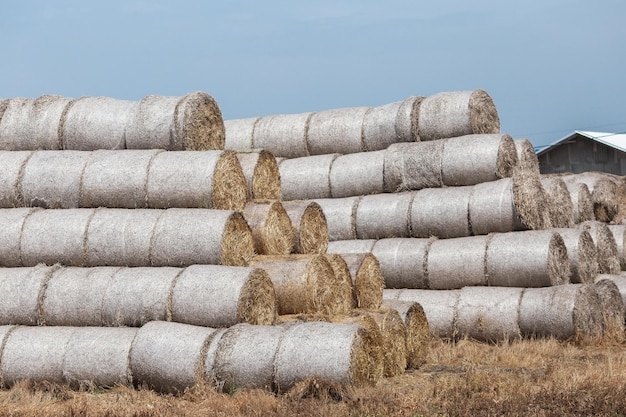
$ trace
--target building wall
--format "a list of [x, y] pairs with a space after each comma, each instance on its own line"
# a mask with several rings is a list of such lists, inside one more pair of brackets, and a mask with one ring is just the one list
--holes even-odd
[[626, 153], [620, 151], [613, 148], [581, 136], [577, 136], [538, 156], [541, 174], [570, 172], [575, 174], [589, 171], [606, 172], [622, 176], [626, 174]]

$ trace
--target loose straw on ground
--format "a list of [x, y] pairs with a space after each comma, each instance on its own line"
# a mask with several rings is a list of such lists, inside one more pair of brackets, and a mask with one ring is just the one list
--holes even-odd
[[426, 315], [421, 305], [415, 302], [385, 299], [383, 302], [383, 307], [394, 309], [398, 312], [404, 321], [406, 328], [406, 347], [407, 369], [417, 369], [423, 365], [426, 361], [430, 346], [431, 336], [430, 329]]
[[329, 238], [328, 227], [325, 215], [320, 205], [312, 201], [299, 201], [286, 201], [282, 202], [283, 207], [290, 219], [294, 234], [294, 242], [293, 253], [300, 254], [325, 253], [327, 249]]
[[287, 255], [291, 253], [294, 246], [294, 232], [290, 219], [281, 202], [276, 200], [261, 201], [257, 200], [248, 203], [243, 210], [243, 216], [251, 229], [254, 242], [254, 246], [256, 254], [263, 255]]
[[275, 157], [269, 152], [265, 150], [260, 150], [255, 152], [237, 153], [237, 157], [247, 183], [248, 191], [248, 199], [275, 199], [273, 200], [281, 199], [281, 184], [279, 168]]
[[596, 246], [590, 234], [585, 230], [574, 228], [559, 228], [553, 230], [561, 235], [565, 244], [570, 264], [570, 281], [573, 283], [589, 283], [593, 281], [598, 272], [598, 258]]
[[341, 254], [347, 265], [352, 278], [354, 291], [353, 297], [358, 308], [373, 310], [379, 309], [382, 304], [382, 297], [384, 286], [384, 280], [379, 263], [375, 256], [370, 253], [354, 253], [350, 254]]
[[605, 223], [597, 221], [587, 221], [577, 225], [578, 228], [589, 232], [597, 248], [598, 273], [603, 274], [616, 274], [620, 272], [620, 266], [619, 255], [617, 249], [617, 245], [614, 236]]

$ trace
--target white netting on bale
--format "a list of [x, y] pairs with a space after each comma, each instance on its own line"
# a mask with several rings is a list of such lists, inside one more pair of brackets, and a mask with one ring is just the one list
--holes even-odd
[[397, 192], [409, 190], [417, 190], [425, 188], [433, 188], [443, 186], [442, 173], [442, 162], [444, 141], [433, 141], [431, 142], [407, 143], [400, 143], [391, 145], [384, 153], [384, 190], [387, 192]]
[[22, 191], [22, 179], [24, 168], [27, 162], [33, 155], [35, 151], [0, 151], [0, 166], [2, 166], [2, 170], [0, 170], [0, 208], [11, 208], [24, 206]]
[[357, 197], [317, 199], [314, 200], [322, 209], [326, 218], [329, 237], [329, 241], [344, 240], [351, 240], [357, 238], [356, 223], [356, 213], [362, 197]]
[[312, 152], [307, 142], [307, 134], [313, 113], [301, 113], [299, 114], [285, 114], [268, 116], [262, 117], [255, 122], [253, 133], [253, 144], [254, 148], [267, 150], [276, 156], [288, 158], [296, 158], [311, 155], [332, 153], [334, 152]]
[[356, 239], [352, 240], [341, 240], [329, 242], [327, 253], [341, 254], [342, 253], [361, 253], [372, 252], [374, 246], [378, 239]]
[[[329, 177], [330, 181], [331, 197], [337, 198], [370, 194], [378, 193], [382, 193], [384, 189], [385, 151], [376, 151], [374, 152], [361, 152], [338, 156], [332, 163]], [[314, 198], [322, 198], [325, 196], [321, 195]]]
[[570, 281], [573, 283], [588, 283], [592, 282], [598, 273], [598, 266], [597, 249], [591, 235], [585, 230], [574, 228], [558, 228], [553, 230], [561, 235], [567, 250], [570, 266]]
[[53, 273], [56, 267], [49, 267], [42, 265], [29, 268], [0, 268], [0, 292], [7, 295], [4, 302], [0, 304], [0, 325], [35, 325], [42, 324], [41, 309], [42, 293], [46, 285]]
[[385, 149], [391, 144], [399, 142], [411, 142], [417, 140], [417, 122], [419, 106], [423, 97], [415, 96], [411, 96], [404, 100], [372, 108], [365, 114], [363, 124], [363, 140], [364, 150], [369, 151], [373, 151]]
[[312, 114], [309, 120], [306, 137], [306, 141], [310, 154], [314, 155], [336, 153], [344, 154], [355, 153], [365, 151], [363, 143], [363, 124], [365, 115], [369, 109], [368, 107], [353, 107], [349, 108], [345, 108], [326, 110]]
[[402, 238], [389, 238], [376, 241], [371, 252], [379, 262], [381, 271], [384, 278], [386, 288], [420, 288], [424, 289], [429, 287], [427, 263], [427, 256], [434, 239]]
[[326, 217], [320, 205], [312, 201], [284, 201], [282, 204], [290, 219], [294, 234], [294, 243], [293, 252], [297, 254], [322, 253], [326, 252], [329, 243], [328, 228]]
[[416, 193], [408, 192], [406, 193], [389, 193], [365, 195], [360, 199], [356, 212], [355, 225], [356, 223], [356, 235], [357, 239], [378, 239], [396, 237], [411, 237], [411, 206]]
[[415, 193], [411, 207], [411, 226], [412, 236], [416, 238], [428, 238], [432, 236], [443, 238], [450, 238], [468, 236], [472, 235], [469, 213], [470, 201], [474, 190], [474, 186], [463, 186], [459, 187], [437, 188], [420, 190]]
[[337, 154], [326, 154], [322, 155], [290, 159], [285, 159], [279, 162], [279, 169], [281, 181], [281, 186], [282, 200], [301, 200], [323, 198], [332, 198], [330, 178], [331, 167], [335, 159], [341, 155]]
[[225, 140], [224, 149], [231, 150], [238, 152], [248, 152], [254, 149], [253, 140], [254, 126], [261, 117], [252, 117], [252, 118], [224, 120], [225, 136]]
[[488, 278], [485, 273], [485, 255], [488, 242], [488, 236], [473, 236], [451, 239], [441, 239], [433, 241], [428, 248], [426, 264], [423, 270], [427, 271], [428, 288], [441, 290], [461, 288], [467, 286], [483, 286], [488, 284]]
[[613, 234], [608, 227], [607, 224], [599, 221], [586, 221], [577, 225], [578, 228], [589, 232], [597, 248], [598, 273], [603, 274], [616, 274], [620, 272], [620, 264], [619, 255], [617, 249], [617, 245]]
[[21, 243], [22, 229], [27, 218], [33, 213], [42, 210], [37, 208], [18, 208], [14, 209], [0, 209], [0, 266], [7, 267], [11, 267], [22, 266]]

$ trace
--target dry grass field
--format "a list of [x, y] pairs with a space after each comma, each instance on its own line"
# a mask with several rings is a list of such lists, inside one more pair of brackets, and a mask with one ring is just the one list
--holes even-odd
[[408, 372], [401, 376], [385, 379], [376, 386], [359, 388], [336, 386], [313, 380], [302, 382], [289, 392], [279, 395], [259, 390], [236, 389], [228, 393], [218, 393], [212, 388], [196, 388], [179, 396], [158, 394], [149, 390], [120, 387], [104, 390], [93, 388], [74, 390], [64, 386], [23, 382], [8, 390], [0, 390], [0, 416], [291, 416], [494, 416], [498, 415], [561, 416], [626, 416], [626, 345], [621, 334], [594, 341], [585, 340], [561, 342], [554, 340], [535, 340], [513, 341], [495, 346], [464, 339], [455, 344], [433, 339], [427, 363], [419, 370]]

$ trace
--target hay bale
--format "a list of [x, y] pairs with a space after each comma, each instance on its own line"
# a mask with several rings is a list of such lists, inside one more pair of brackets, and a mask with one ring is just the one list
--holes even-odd
[[363, 140], [363, 127], [365, 115], [369, 109], [368, 107], [352, 107], [350, 108], [345, 108], [326, 110], [312, 114], [309, 120], [306, 136], [306, 144], [311, 155], [315, 155], [335, 153], [346, 154], [362, 152], [367, 150], [364, 145]]
[[379, 309], [382, 303], [382, 297], [384, 286], [385, 285], [379, 262], [375, 256], [370, 253], [353, 253], [349, 254], [341, 254], [349, 269], [352, 279], [354, 291], [354, 297], [357, 308], [372, 310]]
[[22, 190], [21, 179], [23, 175], [24, 168], [27, 162], [33, 155], [35, 151], [0, 151], [0, 166], [2, 166], [2, 170], [0, 170], [0, 208], [11, 208], [24, 206], [22, 194]]
[[313, 200], [320, 206], [326, 218], [329, 237], [329, 241], [344, 240], [351, 240], [357, 238], [356, 225], [356, 213], [362, 197], [357, 197], [336, 198], [320, 199]]
[[[378, 193], [384, 192], [384, 171], [385, 155], [386, 151], [365, 152], [361, 152], [345, 155], [340, 155], [333, 161], [330, 171], [330, 188], [332, 198], [338, 198]], [[318, 198], [324, 198], [323, 194], [315, 197]]]
[[60, 151], [36, 151], [23, 163], [18, 182], [19, 206], [37, 206], [45, 208], [74, 208], [81, 207], [83, 176], [84, 171], [92, 156], [89, 152], [75, 151]]
[[9, 99], [0, 99], [0, 123], [1, 123], [4, 113], [9, 103]]
[[208, 265], [193, 265], [184, 269], [175, 279], [171, 288], [169, 298], [172, 321], [209, 327], [228, 327], [241, 322], [259, 325], [272, 325], [276, 318], [276, 296], [272, 282], [269, 276], [263, 269], [255, 268], [235, 267]]
[[384, 192], [399, 192], [409, 190], [419, 190], [425, 188], [443, 187], [442, 170], [442, 164], [444, 141], [432, 141], [434, 142], [400, 143], [390, 145], [384, 153]]
[[223, 118], [218, 105], [212, 96], [204, 92], [195, 92], [179, 97], [160, 96], [152, 95], [144, 97], [136, 106], [136, 111], [130, 116], [126, 131], [126, 148], [131, 149], [202, 150], [219, 150], [224, 149], [225, 133]]
[[561, 235], [567, 250], [570, 266], [570, 281], [573, 283], [588, 283], [593, 282], [593, 280], [598, 273], [598, 263], [597, 250], [591, 235], [585, 230], [573, 228], [559, 228], [553, 230]]
[[625, 320], [625, 307], [620, 290], [616, 283], [612, 280], [608, 279], [599, 279], [594, 284], [600, 300], [602, 314], [604, 322], [605, 333], [616, 332], [616, 330], [622, 337], [623, 335]]
[[260, 117], [252, 117], [250, 118], [240, 119], [224, 120], [225, 136], [225, 140], [224, 149], [239, 152], [248, 152], [253, 150], [254, 148], [253, 142], [254, 128]]
[[424, 98], [420, 106], [418, 123], [420, 140], [424, 141], [482, 133], [500, 133], [500, 122], [497, 110], [490, 95], [481, 89], [473, 91], [461, 91], [443, 92]]
[[290, 219], [294, 235], [294, 243], [293, 252], [298, 254], [326, 253], [329, 241], [328, 227], [325, 215], [320, 205], [312, 201], [285, 201], [282, 204]]
[[569, 191], [572, 204], [575, 224], [581, 223], [585, 221], [595, 220], [595, 216], [591, 194], [587, 185], [582, 183], [577, 183], [568, 179], [569, 176], [562, 176], [561, 178]]
[[235, 152], [213, 150], [211, 151], [201, 151], [162, 152], [155, 154], [147, 171], [146, 199], [148, 207], [157, 208], [177, 207], [182, 208], [210, 208], [228, 210], [242, 210], [247, 200], [247, 189], [246, 180]]
[[218, 344], [214, 361], [213, 370], [217, 384], [224, 392], [230, 392], [234, 389], [242, 387], [263, 389], [274, 391], [274, 359], [285, 330], [282, 326], [257, 326], [246, 324], [239, 324], [229, 328], [221, 337]]
[[412, 96], [404, 100], [372, 108], [365, 114], [363, 124], [363, 138], [364, 150], [369, 151], [384, 150], [393, 143], [402, 142], [412, 142], [417, 140], [417, 122], [419, 105], [424, 97]]
[[589, 188], [594, 207], [594, 215], [596, 220], [607, 223], [612, 221], [618, 211], [618, 189], [616, 184], [610, 177], [603, 173], [597, 172], [587, 172], [576, 175], [576, 180], [580, 182], [584, 182]]
[[328, 246], [327, 253], [331, 254], [352, 253], [361, 253], [372, 252], [375, 245], [379, 240], [377, 239], [356, 239], [352, 240], [341, 240], [329, 242]]
[[251, 230], [256, 254], [263, 255], [286, 255], [291, 253], [294, 246], [295, 237], [291, 221], [281, 202], [276, 200], [260, 201], [257, 200], [246, 204], [243, 210], [243, 215]]
[[253, 133], [253, 144], [254, 148], [267, 150], [276, 156], [288, 158], [297, 158], [311, 155], [331, 153], [333, 152], [313, 152], [307, 142], [307, 133], [309, 129], [309, 121], [312, 119], [313, 113], [301, 113], [299, 114], [284, 114], [262, 117], [255, 122]]
[[347, 314], [357, 306], [357, 299], [354, 297], [355, 291], [354, 285], [349, 267], [341, 254], [329, 253], [325, 255], [333, 270], [336, 280], [340, 282], [340, 289], [341, 295], [337, 299], [338, 304], [334, 310], [339, 314]]
[[596, 282], [603, 280], [609, 280], [615, 283], [621, 295], [623, 303], [626, 305], [626, 275], [621, 273], [619, 274], [598, 274], [594, 280]]
[[620, 261], [620, 270], [626, 270], [626, 247], [624, 244], [626, 236], [626, 225], [606, 225], [611, 232], [615, 240], [617, 248], [618, 257]]
[[548, 204], [547, 206], [550, 217], [552, 227], [559, 228], [571, 228], [574, 224], [574, 209], [569, 191], [563, 180], [558, 177], [551, 177], [541, 176], [541, 182], [543, 187], [546, 192], [548, 200]]
[[514, 143], [516, 150], [518, 164], [517, 169], [522, 172], [535, 176], [540, 175], [539, 161], [533, 145], [528, 139], [515, 139]]
[[343, 295], [340, 281], [336, 279], [332, 267], [324, 255], [290, 255], [288, 256], [258, 256], [253, 259], [250, 266], [263, 269], [267, 272], [275, 288], [278, 314], [319, 313], [331, 316], [336, 313], [335, 309], [341, 304], [339, 298]]
[[138, 386], [146, 386], [159, 392], [180, 393], [204, 380], [205, 359], [211, 335], [216, 331], [210, 328], [185, 324], [157, 321], [153, 321], [146, 324], [138, 330], [130, 351], [130, 366], [134, 384]]
[[130, 370], [129, 355], [132, 344], [138, 329], [128, 328], [81, 327], [70, 337], [64, 359], [63, 370], [63, 380], [75, 387], [89, 386], [106, 387], [113, 387], [121, 385], [132, 386], [133, 382], [133, 377]]
[[524, 290], [519, 309], [519, 325], [523, 336], [528, 337], [538, 336], [543, 337], [553, 337], [559, 339], [566, 339], [574, 337], [589, 336], [593, 337], [601, 335], [603, 330], [603, 322], [601, 304], [598, 294], [593, 284], [571, 284], [540, 288], [529, 288]]
[[278, 392], [285, 392], [294, 386], [296, 382], [312, 377], [320, 378], [333, 383], [350, 384], [355, 386], [370, 385], [375, 385], [379, 377], [374, 371], [380, 368], [380, 358], [377, 354], [378, 350], [373, 339], [367, 329], [357, 324], [350, 324], [315, 322], [290, 324], [286, 329], [280, 342], [275, 358], [275, 382]]
[[620, 271], [620, 266], [619, 255], [617, 251], [617, 245], [613, 234], [605, 223], [598, 221], [586, 221], [577, 225], [578, 228], [589, 232], [595, 244], [597, 249], [598, 269], [598, 273], [603, 274], [618, 274]]
[[45, 286], [56, 268], [40, 265], [30, 268], [0, 268], [0, 292], [5, 295], [3, 302], [0, 305], [0, 325], [37, 325], [42, 323], [41, 312], [41, 303], [45, 290]]
[[228, 329], [226, 328], [221, 328], [215, 330], [209, 337], [206, 343], [206, 348], [204, 349], [203, 358], [204, 362], [203, 377], [204, 381], [220, 389], [220, 381], [217, 380], [214, 369], [217, 352], [221, 338]]
[[383, 307], [393, 309], [397, 311], [405, 324], [406, 330], [406, 349], [407, 369], [417, 369], [425, 363], [430, 347], [431, 336], [428, 321], [425, 313], [422, 307], [419, 303], [406, 301], [394, 300], [383, 300]]
[[282, 160], [279, 164], [281, 183], [282, 200], [301, 200], [323, 198], [332, 198], [330, 178], [331, 167], [335, 159], [341, 155], [337, 154], [328, 154], [315, 156]]
[[248, 199], [281, 199], [281, 183], [280, 174], [277, 161], [273, 154], [265, 150], [260, 150], [256, 151], [243, 153], [237, 153], [236, 156], [240, 165], [247, 184], [248, 194]]
[[[432, 236], [443, 238], [449, 238], [471, 236], [473, 231], [469, 216], [470, 204], [475, 186], [462, 186], [458, 187], [425, 189], [417, 191], [413, 199], [410, 216], [412, 236], [416, 238], [428, 238]], [[481, 231], [480, 226], [477, 232]]]
[[[5, 385], [1, 367], [1, 355], [5, 345], [6, 341], [10, 335], [13, 330], [19, 326], [12, 325], [5, 325], [0, 327], [0, 387], [5, 388], [7, 387]], [[0, 102], [0, 105], [2, 105], [2, 102]]]
[[358, 205], [356, 213], [356, 234], [358, 239], [376, 239], [396, 237], [411, 237], [411, 206], [416, 192], [408, 192], [406, 193], [389, 193], [366, 195], [362, 197]]
[[390, 377], [403, 374], [407, 366], [407, 330], [404, 321], [397, 310], [388, 308], [381, 307], [378, 311], [367, 311], [367, 314], [371, 315], [379, 326], [383, 339], [382, 349], [383, 351], [383, 376]]
[[[372, 374], [371, 379], [378, 380], [384, 376], [384, 337], [380, 327], [373, 315], [366, 310], [354, 309], [349, 314], [345, 315], [336, 316], [331, 319], [331, 323], [337, 323], [355, 325], [363, 327], [367, 333], [371, 346], [370, 355], [373, 357], [369, 360], [372, 366], [371, 370]], [[313, 318], [309, 320], [309, 317], [297, 317], [285, 322], [287, 323], [321, 321], [326, 321]], [[376, 364], [376, 368], [372, 367]]]
[[492, 286], [513, 287], [537, 287], [566, 284], [570, 282], [570, 266], [567, 249], [561, 235], [549, 230], [544, 231], [531, 231], [504, 233], [497, 233], [490, 235], [485, 254], [485, 267], [488, 285]]
[[21, 245], [22, 229], [27, 218], [33, 213], [41, 210], [37, 208], [17, 208], [13, 209], [0, 209], [0, 266], [7, 267], [13, 267], [22, 266]]
[[421, 269], [427, 271], [428, 289], [443, 290], [461, 288], [467, 286], [483, 286], [488, 285], [485, 263], [489, 237], [485, 236], [460, 237], [459, 238], [434, 240], [430, 245], [427, 252], [425, 266]]

